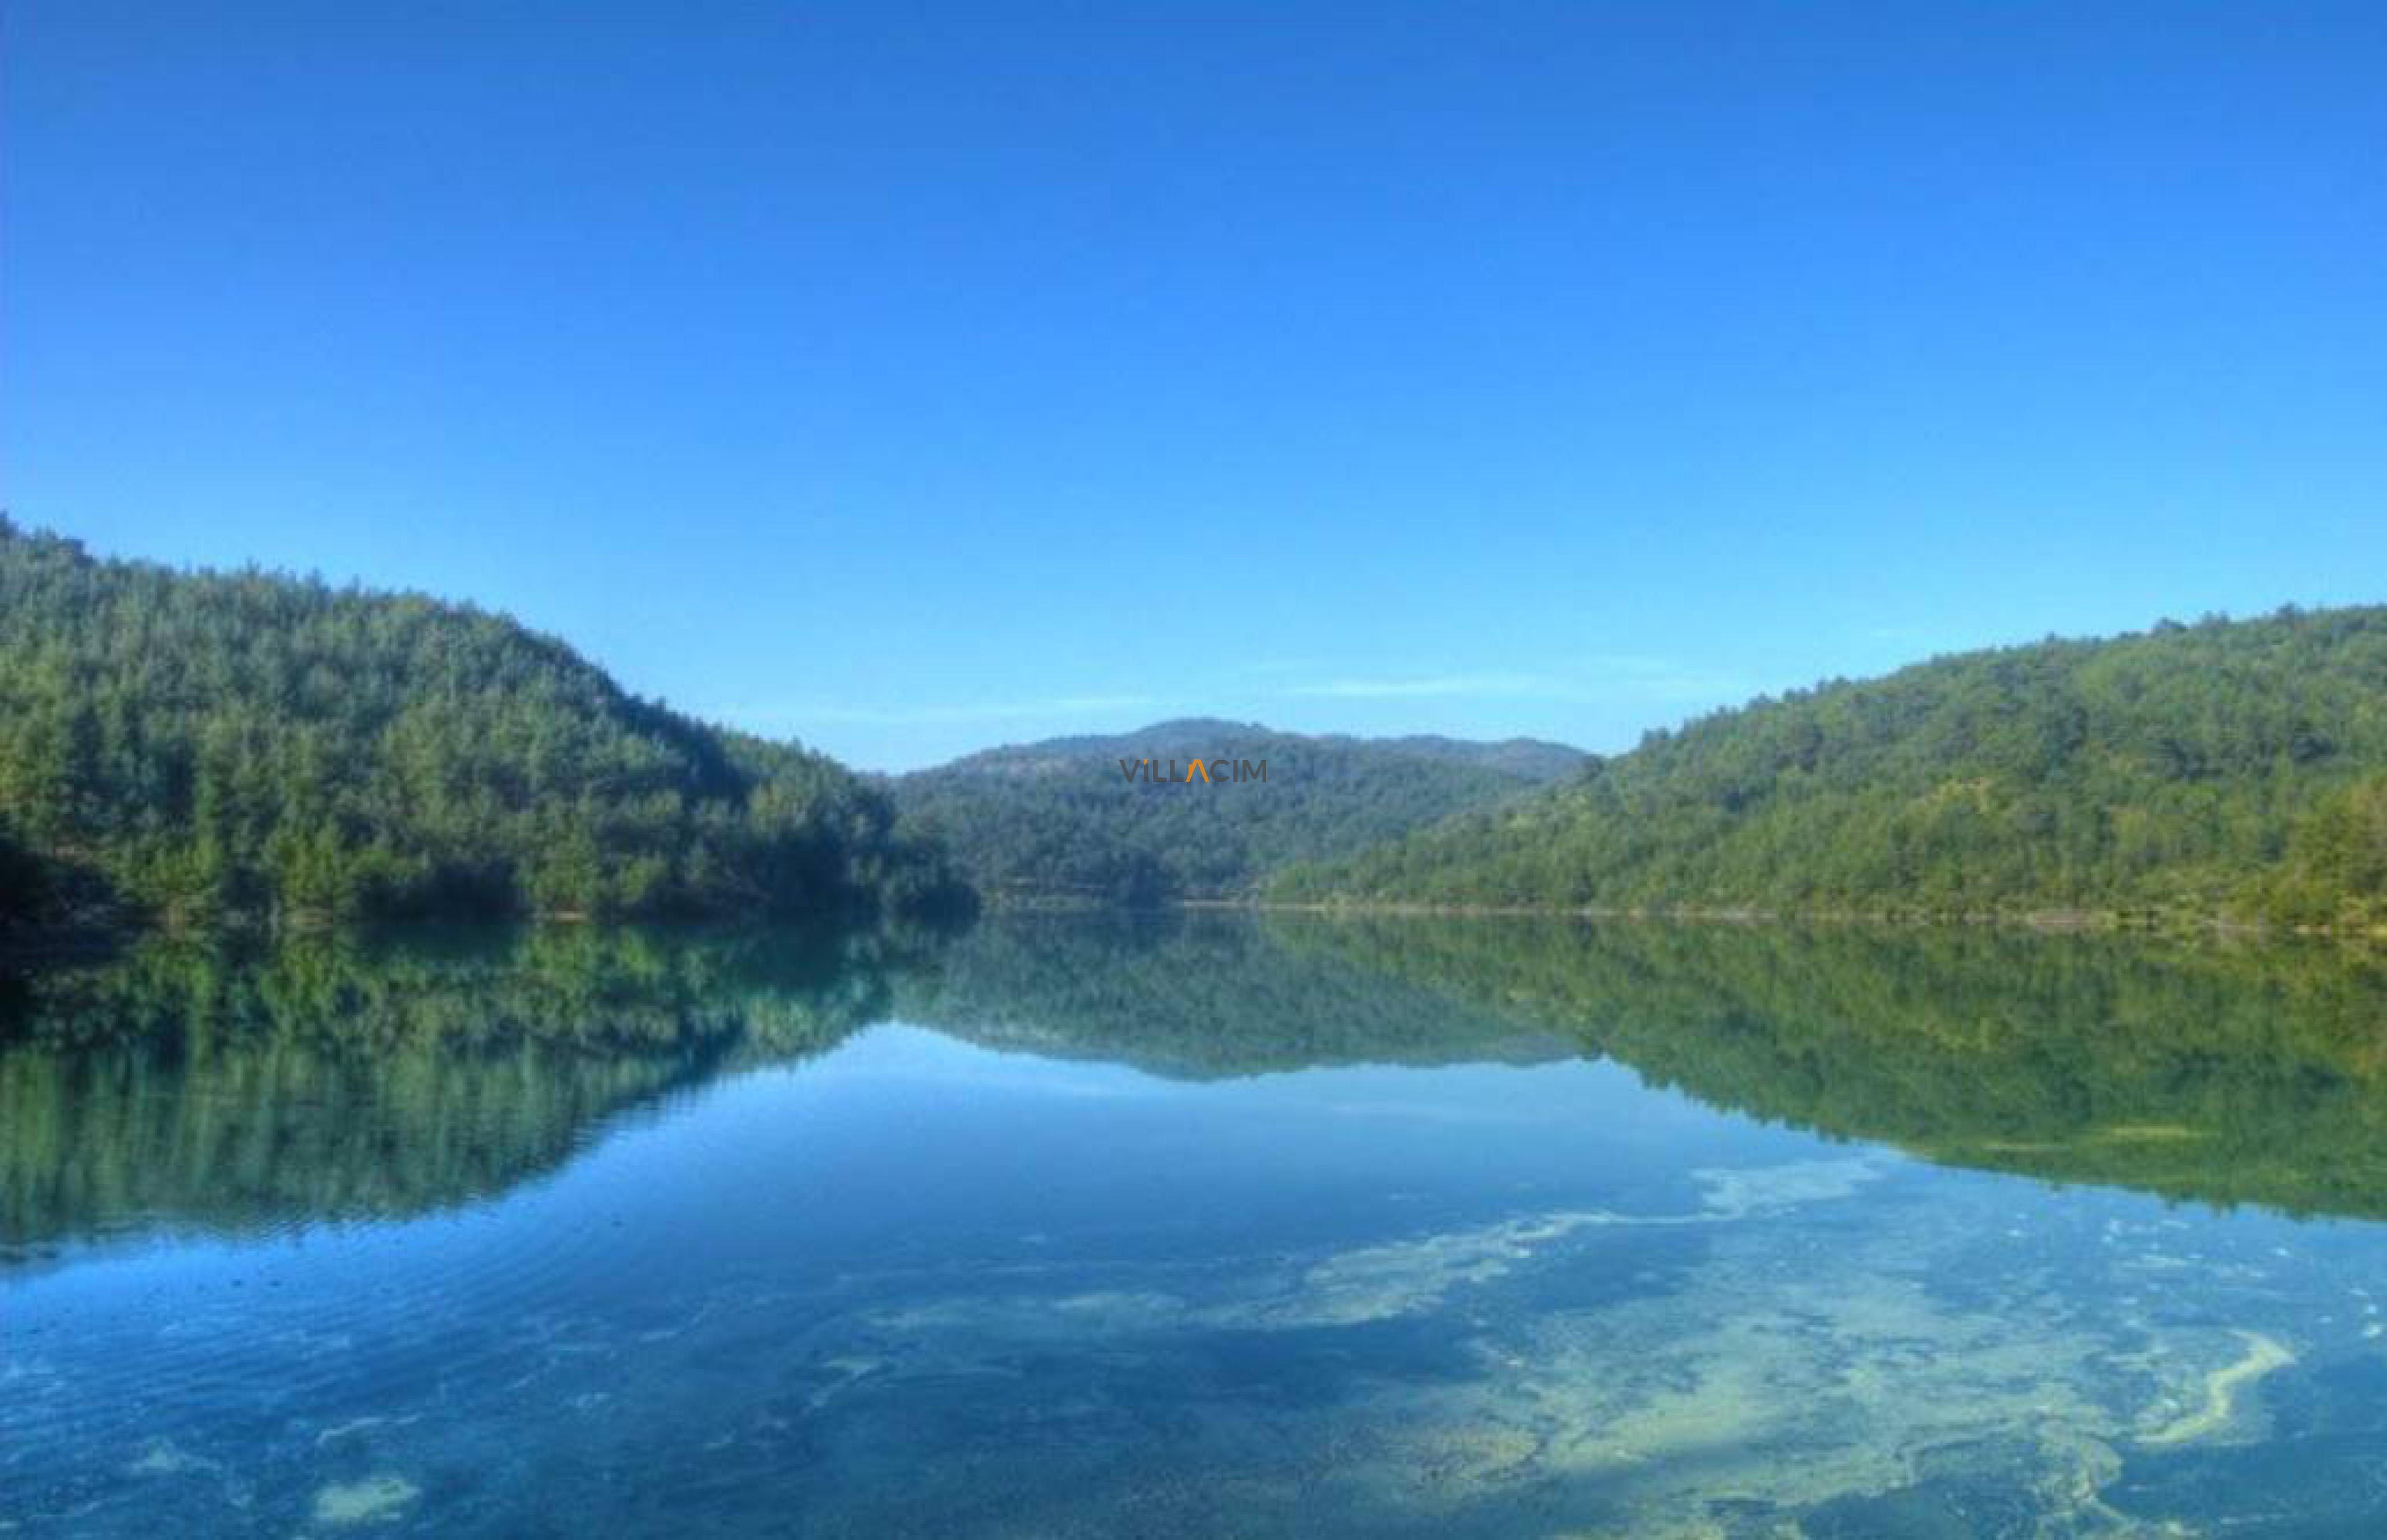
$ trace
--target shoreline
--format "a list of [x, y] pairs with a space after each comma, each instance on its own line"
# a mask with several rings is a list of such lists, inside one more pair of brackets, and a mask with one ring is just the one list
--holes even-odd
[[2327, 940], [2377, 944], [2387, 941], [2387, 927], [2289, 927], [2221, 915], [2058, 908], [2007, 911], [1938, 912], [1841, 909], [1787, 910], [1750, 906], [1616, 907], [1400, 902], [1285, 901], [1252, 899], [1180, 899], [1161, 909], [1296, 914], [1323, 917], [1524, 918], [1590, 921], [1792, 927], [1826, 926], [1891, 929], [1983, 928], [2028, 931], [2040, 934], [2115, 934], [2209, 938], [2237, 941]]
[[[1944, 912], [1840, 909], [1783, 910], [1751, 906], [1617, 907], [1396, 902], [1278, 901], [1254, 897], [1195, 897], [1135, 907], [1073, 896], [1016, 894], [983, 898], [978, 914], [1124, 916], [1197, 913], [1305, 915], [1323, 919], [1497, 919], [1774, 928], [1824, 927], [1888, 930], [1991, 929], [2046, 935], [2124, 935], [2238, 943], [2326, 942], [2364, 946], [2387, 945], [2387, 927], [2289, 927], [2217, 915], [2072, 909]], [[600, 917], [576, 910], [495, 916], [464, 915], [341, 921], [313, 916], [283, 922], [178, 927], [128, 920], [26, 928], [0, 934], [0, 971], [100, 960], [142, 941], [267, 942], [288, 936], [372, 932], [461, 925], [531, 928], [698, 925], [853, 924], [854, 916], [727, 915]]]

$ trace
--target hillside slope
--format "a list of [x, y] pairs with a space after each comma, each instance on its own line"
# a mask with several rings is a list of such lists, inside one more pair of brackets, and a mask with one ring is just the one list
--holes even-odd
[[1603, 762], [1544, 795], [1452, 820], [1345, 861], [1288, 871], [1271, 888], [1277, 900], [1636, 909], [1727, 909], [1957, 915], [2061, 910], [2159, 912], [2361, 928], [2387, 916], [2387, 607], [2177, 625], [2103, 641], [2061, 641], [1942, 658], [1870, 682], [1832, 684], [1710, 716]]
[[[1503, 802], [1572, 770], [1583, 758], [1575, 750], [1525, 740], [1483, 745], [1446, 739], [1378, 740], [1299, 735], [1210, 719], [1188, 719], [1111, 736], [1067, 738], [994, 750], [898, 778], [894, 791], [907, 823], [945, 842], [969, 878], [992, 896], [1145, 905], [1179, 899], [1245, 897], [1271, 872], [1288, 864], [1352, 852], [1467, 808]], [[1194, 758], [1266, 764], [1267, 779], [1235, 779], [1224, 769], [1209, 783], [1184, 784], [1187, 763]], [[1130, 779], [1120, 763], [1156, 760], [1162, 780]]]
[[0, 526], [0, 877], [13, 872], [0, 913], [63, 900], [188, 924], [231, 917], [334, 917], [432, 912], [645, 913], [803, 910], [927, 903], [949, 891], [934, 855], [898, 837], [888, 798], [823, 755], [714, 730], [634, 697], [566, 647], [502, 617], [416, 596], [377, 595], [263, 573], [196, 574], [88, 556], [77, 543]]

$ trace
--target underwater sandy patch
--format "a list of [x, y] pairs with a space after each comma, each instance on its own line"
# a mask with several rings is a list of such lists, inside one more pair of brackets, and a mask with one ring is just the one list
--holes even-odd
[[419, 1487], [402, 1476], [385, 1473], [367, 1477], [356, 1482], [325, 1485], [315, 1494], [311, 1513], [315, 1523], [329, 1527], [348, 1527], [394, 1522], [420, 1496]]

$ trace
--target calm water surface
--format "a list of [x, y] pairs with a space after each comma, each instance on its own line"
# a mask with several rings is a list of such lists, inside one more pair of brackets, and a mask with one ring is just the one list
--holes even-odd
[[2387, 1522], [2387, 978], [2364, 956], [2096, 940], [1441, 923], [1119, 922], [993, 921], [959, 939], [551, 933], [312, 943], [246, 959], [157, 948], [24, 984], [0, 1052], [0, 1533], [14, 1534], [1599, 1535], [2379, 1534]]

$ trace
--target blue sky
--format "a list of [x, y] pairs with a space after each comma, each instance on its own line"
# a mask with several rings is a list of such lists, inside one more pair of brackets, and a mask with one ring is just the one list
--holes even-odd
[[1316, 730], [1533, 733], [1609, 749], [1711, 705], [1950, 649], [2387, 593], [2387, 6], [2369, 5], [890, 5], [183, 4], [0, 0], [0, 501], [101, 550], [209, 564], [257, 562], [476, 600], [571, 639], [645, 694], [884, 768], [989, 744], [1204, 713]]

